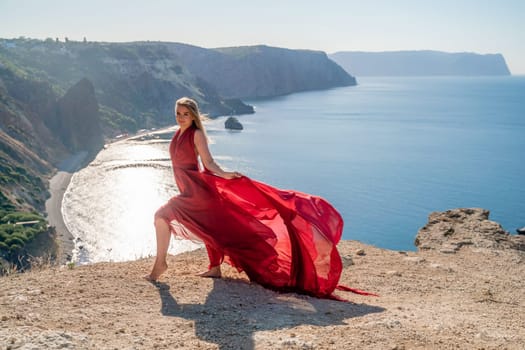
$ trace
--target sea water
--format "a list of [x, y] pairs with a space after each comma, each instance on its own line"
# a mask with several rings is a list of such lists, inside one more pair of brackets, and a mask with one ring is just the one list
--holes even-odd
[[[211, 120], [206, 123], [212, 154], [225, 169], [240, 171], [253, 178], [284, 189], [292, 189], [324, 197], [340, 211], [345, 221], [343, 239], [353, 239], [385, 248], [400, 250], [415, 250], [413, 242], [418, 230], [426, 224], [429, 213], [460, 207], [481, 207], [491, 210], [491, 219], [500, 222], [509, 232], [525, 225], [525, 77], [490, 77], [358, 78], [358, 86], [299, 93], [270, 99], [245, 101], [255, 106], [256, 114], [237, 117], [245, 128], [239, 132], [224, 130], [225, 117]], [[77, 256], [81, 262], [108, 260], [127, 260], [154, 254], [155, 240], [152, 219], [155, 209], [177, 192], [168, 159], [168, 138], [151, 140], [118, 142], [103, 150], [92, 164], [74, 175], [63, 202], [63, 211], [66, 224], [77, 238]], [[172, 253], [194, 248], [192, 243], [174, 240], [170, 249]]]

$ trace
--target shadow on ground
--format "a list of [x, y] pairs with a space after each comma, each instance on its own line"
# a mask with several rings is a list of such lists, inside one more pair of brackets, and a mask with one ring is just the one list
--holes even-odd
[[284, 329], [302, 325], [327, 326], [344, 325], [346, 319], [384, 311], [384, 308], [362, 304], [356, 304], [323, 299], [319, 299], [292, 293], [288, 294], [280, 294], [250, 283], [245, 280], [229, 279], [215, 279], [213, 287], [204, 304], [179, 304], [170, 291], [170, 286], [165, 283], [154, 283], [159, 292], [162, 303], [161, 313], [165, 316], [178, 317], [195, 321], [195, 334], [201, 340], [217, 344], [220, 349], [254, 349], [254, 332]]

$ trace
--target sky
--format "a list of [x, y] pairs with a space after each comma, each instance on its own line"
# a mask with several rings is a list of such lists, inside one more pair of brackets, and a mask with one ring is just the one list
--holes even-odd
[[449, 52], [502, 53], [513, 75], [525, 75], [525, 0], [326, 0], [320, 1], [302, 0], [142, 0], [0, 0], [0, 38], [17, 38], [21, 36], [40, 39], [53, 38], [77, 40], [116, 42], [143, 41], [148, 40], [186, 43], [207, 48], [265, 44], [283, 48], [321, 50], [329, 54], [339, 51], [366, 51], [435, 50]]

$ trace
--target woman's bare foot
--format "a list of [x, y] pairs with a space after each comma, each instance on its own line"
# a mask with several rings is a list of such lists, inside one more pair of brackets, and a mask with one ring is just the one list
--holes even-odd
[[197, 276], [211, 278], [220, 278], [222, 275], [220, 265], [216, 265], [218, 266], [211, 267], [209, 270], [198, 274]]
[[164, 261], [161, 262], [155, 261], [154, 265], [150, 274], [144, 276], [144, 279], [149, 280], [147, 281], [153, 282], [157, 281], [160, 276], [167, 270], [168, 266], [166, 262]]
[[156, 280], [152, 279], [151, 275], [149, 274], [147, 274], [142, 277], [142, 278], [147, 281], [153, 283], [157, 282]]

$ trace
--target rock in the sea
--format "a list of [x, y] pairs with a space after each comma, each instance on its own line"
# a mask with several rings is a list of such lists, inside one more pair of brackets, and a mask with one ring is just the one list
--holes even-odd
[[359, 256], [363, 256], [367, 254], [365, 253], [364, 249], [357, 249], [355, 252], [355, 254]]
[[237, 130], [243, 130], [243, 126], [242, 125], [238, 120], [237, 118], [233, 117], [229, 117], [225, 122], [225, 127], [226, 129]]
[[499, 223], [489, 220], [489, 211], [481, 208], [461, 208], [449, 210], [444, 212], [434, 212], [429, 215], [428, 223], [424, 227], [419, 230], [415, 240], [415, 245], [421, 250], [437, 250], [448, 253], [454, 253], [463, 246], [469, 245], [477, 248], [525, 250], [525, 236], [511, 235], [503, 229]]
[[517, 233], [521, 235], [525, 235], [525, 225], [524, 227], [516, 229]]
[[354, 263], [351, 255], [349, 254], [348, 254], [341, 257], [344, 267], [354, 265]]

